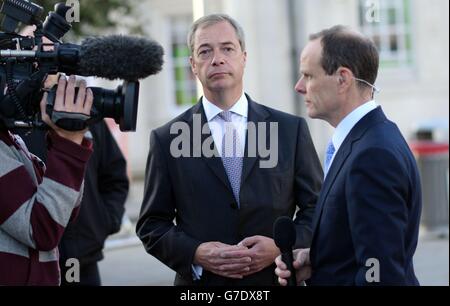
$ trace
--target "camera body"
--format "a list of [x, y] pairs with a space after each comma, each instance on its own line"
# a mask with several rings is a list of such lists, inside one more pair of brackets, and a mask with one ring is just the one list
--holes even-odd
[[[83, 59], [80, 45], [69, 43], [63, 43], [59, 40], [71, 29], [71, 25], [66, 21], [65, 16], [70, 7], [62, 3], [56, 4], [54, 12], [50, 12], [44, 22], [39, 21], [43, 12], [43, 8], [27, 0], [4, 0], [0, 13], [4, 15], [0, 30], [0, 121], [8, 128], [48, 128], [42, 121], [39, 111], [39, 104], [45, 90], [43, 86], [45, 80], [48, 75], [60, 73], [86, 75], [79, 73], [80, 63]], [[114, 118], [122, 131], [134, 131], [136, 127], [139, 87], [139, 81], [133, 80], [124, 82], [114, 90], [99, 88], [92, 88], [94, 95], [94, 101], [90, 116], [82, 116], [78, 118], [59, 116], [55, 122], [58, 126], [67, 130], [80, 130], [105, 118]], [[19, 23], [37, 26], [32, 36], [21, 36], [16, 31]], [[56, 90], [56, 85], [49, 92], [46, 110], [51, 118]], [[43, 37], [47, 38], [53, 43], [43, 43]]]

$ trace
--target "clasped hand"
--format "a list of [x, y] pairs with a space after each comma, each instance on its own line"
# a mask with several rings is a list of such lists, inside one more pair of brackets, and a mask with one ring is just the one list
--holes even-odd
[[230, 278], [239, 279], [260, 271], [273, 263], [276, 257], [280, 254], [279, 250], [275, 245], [273, 239], [263, 236], [253, 236], [244, 239], [236, 245], [231, 245], [220, 242], [210, 242], [202, 243], [197, 249], [194, 258], [194, 263], [215, 274]]

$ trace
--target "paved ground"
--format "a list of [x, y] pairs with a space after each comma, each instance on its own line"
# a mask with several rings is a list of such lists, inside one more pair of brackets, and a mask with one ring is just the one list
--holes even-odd
[[[146, 253], [142, 245], [134, 233], [134, 223], [138, 216], [140, 208], [140, 204], [143, 194], [143, 184], [139, 181], [134, 181], [131, 185], [130, 195], [126, 204], [127, 210], [127, 217], [122, 227], [121, 233], [110, 238], [107, 242], [105, 252], [105, 259], [100, 263], [100, 267], [103, 283], [105, 285], [135, 286], [142, 285], [172, 285], [175, 273], [153, 257]], [[449, 249], [448, 228], [447, 235], [443, 238], [439, 239], [434, 235], [428, 235], [422, 230], [421, 237], [414, 259], [416, 273], [422, 285], [449, 285]]]
[[[105, 258], [100, 264], [100, 269], [104, 285], [133, 286], [149, 285], [154, 286], [169, 286], [173, 284], [174, 272], [161, 263], [153, 257], [147, 254], [137, 238], [132, 238], [128, 240], [122, 240], [114, 246], [111, 242], [108, 242], [108, 247], [105, 253]], [[421, 284], [425, 286], [449, 286], [449, 239], [432, 239], [428, 238], [420, 240], [417, 251], [414, 258], [416, 273]]]

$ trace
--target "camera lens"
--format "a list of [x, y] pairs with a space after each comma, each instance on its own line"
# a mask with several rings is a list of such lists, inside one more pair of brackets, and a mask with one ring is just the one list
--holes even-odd
[[[88, 125], [92, 124], [101, 120], [104, 118], [113, 118], [123, 132], [128, 131], [135, 131], [136, 127], [138, 106], [139, 86], [139, 82], [123, 82], [123, 84], [119, 86], [114, 90], [105, 89], [98, 87], [88, 87], [92, 90], [94, 97], [93, 104]], [[47, 100], [47, 112], [50, 117], [53, 110], [54, 102], [56, 95], [56, 85], [49, 92]], [[76, 95], [78, 92], [78, 88], [76, 88]]]

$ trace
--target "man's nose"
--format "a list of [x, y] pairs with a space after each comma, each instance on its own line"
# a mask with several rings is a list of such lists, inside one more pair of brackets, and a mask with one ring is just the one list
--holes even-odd
[[305, 95], [306, 93], [306, 87], [304, 85], [303, 77], [299, 79], [294, 88], [295, 88], [296, 91], [301, 94]]
[[214, 52], [211, 64], [214, 66], [221, 65], [225, 63], [224, 56], [219, 52]]

